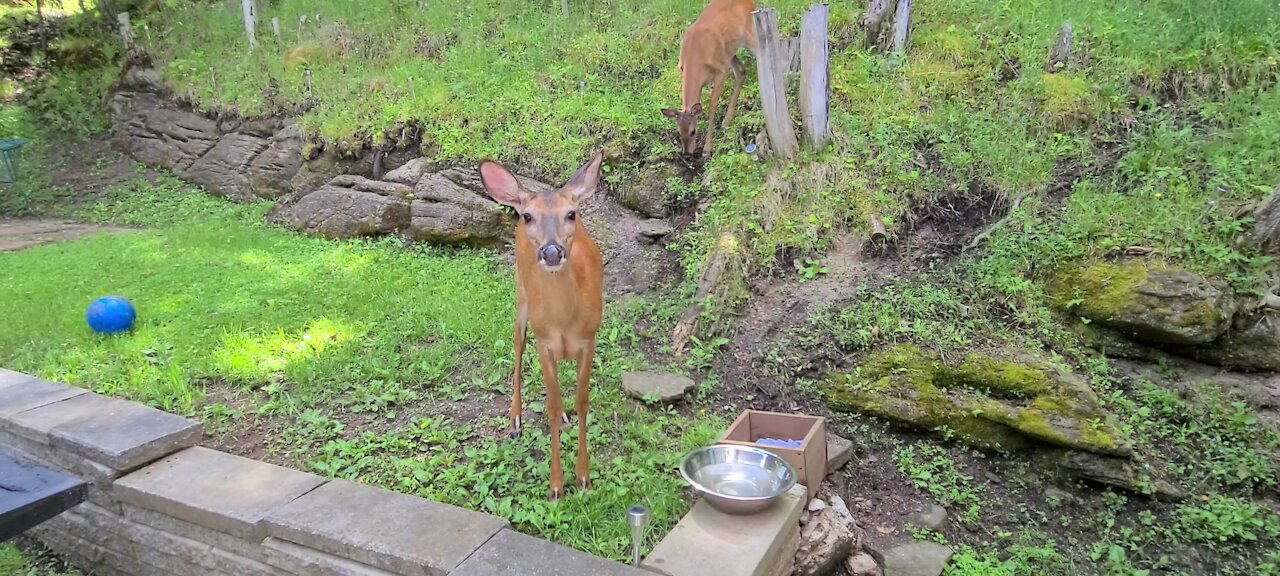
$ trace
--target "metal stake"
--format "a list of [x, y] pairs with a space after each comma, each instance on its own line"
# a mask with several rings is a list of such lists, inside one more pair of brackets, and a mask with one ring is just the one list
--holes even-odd
[[649, 520], [649, 510], [643, 505], [636, 504], [631, 506], [627, 509], [627, 519], [628, 523], [631, 528], [631, 532], [633, 547], [633, 565], [639, 568], [641, 560], [641, 544], [643, 540], [645, 528]]

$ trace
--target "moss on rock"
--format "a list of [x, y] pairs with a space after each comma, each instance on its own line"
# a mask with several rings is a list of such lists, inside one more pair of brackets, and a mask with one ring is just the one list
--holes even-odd
[[1101, 407], [1095, 394], [1082, 379], [1061, 371], [1042, 361], [1014, 362], [979, 353], [969, 354], [959, 366], [949, 366], [935, 353], [911, 344], [897, 344], [871, 355], [852, 373], [829, 374], [819, 385], [834, 409], [870, 414], [923, 430], [947, 430], [966, 443], [985, 448], [1014, 450], [1039, 442], [1108, 455], [1127, 456], [1132, 452], [1110, 415]]
[[1129, 259], [1113, 263], [1100, 261], [1059, 267], [1048, 284], [1047, 291], [1053, 304], [1065, 312], [1088, 319], [1113, 329], [1134, 340], [1153, 344], [1190, 345], [1207, 343], [1221, 336], [1229, 327], [1237, 307], [1233, 292], [1225, 283], [1161, 263], [1149, 263], [1140, 259]]

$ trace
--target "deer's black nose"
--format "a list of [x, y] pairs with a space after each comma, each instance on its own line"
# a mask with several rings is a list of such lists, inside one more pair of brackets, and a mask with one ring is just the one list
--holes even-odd
[[539, 257], [547, 266], [556, 266], [560, 264], [565, 255], [564, 248], [558, 244], [547, 244], [542, 247], [539, 252]]

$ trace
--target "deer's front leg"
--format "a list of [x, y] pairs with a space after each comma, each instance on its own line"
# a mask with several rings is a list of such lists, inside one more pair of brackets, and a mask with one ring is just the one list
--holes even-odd
[[563, 494], [563, 473], [560, 458], [560, 429], [565, 413], [556, 375], [556, 359], [553, 352], [549, 347], [540, 344], [538, 348], [540, 361], [546, 386], [547, 402], [547, 412], [550, 425], [550, 500], [558, 500]]
[[576, 389], [576, 408], [578, 420], [578, 438], [577, 455], [575, 469], [576, 480], [579, 487], [585, 490], [590, 489], [589, 464], [589, 458], [587, 448], [587, 417], [589, 400], [590, 380], [595, 344], [593, 339], [583, 350], [578, 359], [578, 375]]
[[514, 439], [520, 435], [522, 428], [522, 359], [527, 340], [527, 319], [528, 315], [526, 306], [518, 304], [515, 323], [514, 346], [515, 357], [514, 362], [514, 369], [512, 378], [513, 394], [509, 415], [509, 436]]

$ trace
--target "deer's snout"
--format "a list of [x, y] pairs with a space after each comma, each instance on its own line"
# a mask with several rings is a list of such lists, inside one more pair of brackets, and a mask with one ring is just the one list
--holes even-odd
[[546, 266], [553, 267], [560, 265], [566, 254], [564, 247], [556, 243], [552, 243], [543, 246], [538, 252], [539, 260], [543, 262]]

